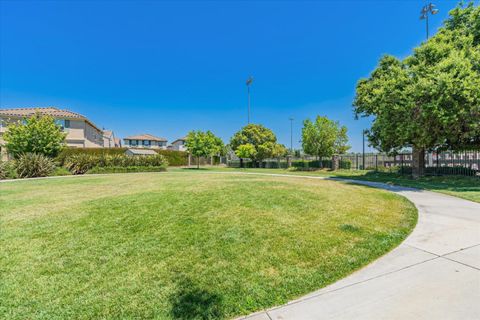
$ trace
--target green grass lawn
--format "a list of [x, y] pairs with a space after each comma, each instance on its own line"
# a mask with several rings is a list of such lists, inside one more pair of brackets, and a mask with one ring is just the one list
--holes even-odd
[[252, 172], [283, 174], [306, 175], [317, 175], [327, 177], [333, 177], [382, 182], [396, 185], [419, 188], [447, 194], [466, 199], [471, 201], [480, 202], [480, 178], [476, 177], [450, 176], [431, 176], [418, 179], [413, 179], [407, 175], [358, 170], [344, 170], [332, 171], [328, 170], [306, 171], [296, 171], [284, 169], [239, 169], [216, 167], [212, 167], [207, 169], [209, 170]]
[[417, 215], [414, 206], [405, 199], [385, 191], [332, 181], [248, 175], [212, 174], [207, 171], [185, 171], [181, 172], [125, 174], [73, 177], [0, 183], [0, 319], [145, 319], [193, 319], [230, 318], [283, 303], [331, 283], [345, 276], [395, 247], [408, 235], [416, 223]]

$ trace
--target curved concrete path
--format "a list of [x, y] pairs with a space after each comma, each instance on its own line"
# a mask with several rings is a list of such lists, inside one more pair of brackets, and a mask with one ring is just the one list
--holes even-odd
[[[249, 320], [326, 319], [455, 319], [467, 320], [480, 319], [480, 204], [438, 193], [372, 182], [339, 179], [331, 178], [334, 180], [360, 184], [389, 190], [405, 197], [414, 203], [418, 209], [419, 217], [417, 226], [409, 237], [394, 250], [360, 270], [333, 284], [287, 304], [254, 314], [244, 318]], [[321, 177], [305, 176], [292, 176], [304, 178], [321, 179]]]

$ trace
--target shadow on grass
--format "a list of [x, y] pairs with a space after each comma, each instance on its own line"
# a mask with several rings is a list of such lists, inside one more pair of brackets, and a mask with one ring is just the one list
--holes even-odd
[[171, 313], [171, 318], [180, 320], [195, 319], [201, 320], [208, 319], [220, 319], [224, 317], [224, 314], [221, 296], [204, 288], [199, 287], [196, 285], [188, 278], [182, 278], [177, 283], [177, 290], [170, 298], [170, 302], [172, 306]]

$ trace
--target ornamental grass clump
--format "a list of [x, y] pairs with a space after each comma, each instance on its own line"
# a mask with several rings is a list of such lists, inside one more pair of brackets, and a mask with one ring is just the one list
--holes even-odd
[[25, 153], [20, 155], [18, 159], [15, 162], [14, 166], [18, 175], [18, 177], [22, 178], [43, 177], [50, 175], [54, 171], [55, 167], [54, 161], [50, 158], [44, 155], [36, 153]]

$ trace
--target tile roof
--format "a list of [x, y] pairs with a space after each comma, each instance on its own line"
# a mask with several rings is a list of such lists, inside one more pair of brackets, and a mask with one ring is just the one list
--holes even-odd
[[30, 117], [38, 113], [42, 115], [46, 115], [50, 116], [54, 118], [67, 119], [77, 119], [84, 120], [90, 124], [99, 131], [103, 131], [99, 128], [84, 116], [78, 113], [68, 110], [64, 109], [60, 109], [56, 107], [51, 106], [49, 107], [39, 107], [17, 108], [10, 108], [0, 109], [0, 116], [15, 117], [19, 117], [21, 118], [26, 117]]
[[20, 108], [4, 109], [0, 109], [0, 115], [12, 116], [17, 117], [27, 117], [32, 116], [38, 113], [42, 115], [47, 115], [58, 118], [69, 118], [82, 119], [86, 119], [86, 117], [82, 115], [65, 109], [63, 110], [59, 109], [55, 107], [33, 107], [29, 108]]
[[158, 137], [148, 134], [142, 134], [140, 135], [135, 135], [123, 138], [125, 139], [124, 140], [143, 140], [160, 141], [168, 141], [164, 138]]

